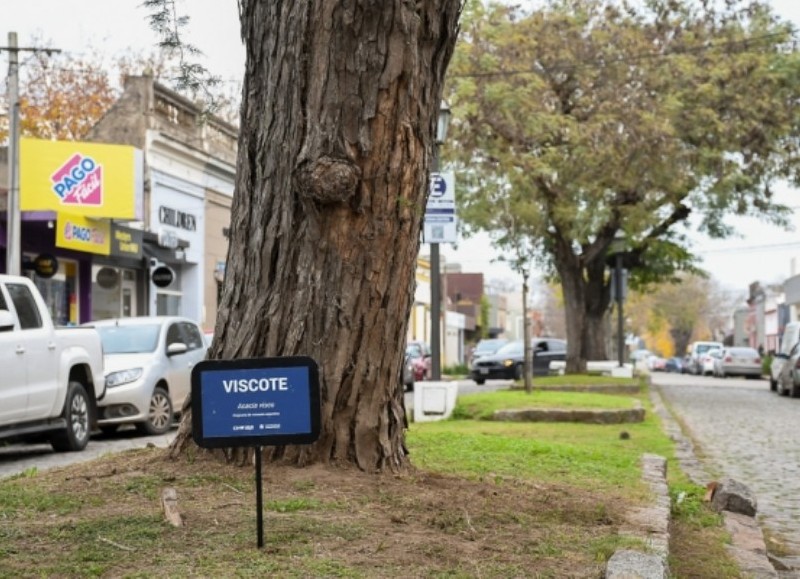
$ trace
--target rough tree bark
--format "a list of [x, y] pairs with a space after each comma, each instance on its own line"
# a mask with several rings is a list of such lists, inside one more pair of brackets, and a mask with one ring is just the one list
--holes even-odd
[[[462, 0], [311, 0], [307, 1], [239, 0], [241, 24], [247, 55], [241, 118], [237, 179], [232, 210], [230, 245], [221, 302], [210, 359], [310, 355], [320, 366], [322, 397], [322, 435], [315, 445], [271, 448], [264, 458], [302, 465], [318, 462], [350, 463], [365, 471], [400, 470], [405, 466], [403, 394], [400, 377], [404, 341], [410, 312], [429, 165], [444, 76], [456, 39]], [[185, 412], [171, 453], [176, 456], [192, 444], [190, 412]]]
[[566, 323], [567, 357], [565, 373], [583, 373], [586, 369], [586, 361], [607, 359], [606, 338], [607, 328], [606, 317], [610, 303], [610, 291], [605, 272], [605, 262], [597, 258], [585, 264], [581, 258], [570, 251], [556, 252], [556, 267], [560, 277], [564, 298]]

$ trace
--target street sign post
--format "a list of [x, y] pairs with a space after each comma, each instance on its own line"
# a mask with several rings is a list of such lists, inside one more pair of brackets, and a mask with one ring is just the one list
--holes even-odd
[[424, 241], [428, 243], [455, 243], [457, 239], [457, 228], [455, 194], [455, 181], [453, 172], [446, 172], [442, 173], [431, 173], [430, 188], [424, 219]]
[[192, 433], [195, 443], [204, 448], [254, 447], [255, 452], [258, 549], [263, 547], [263, 508], [261, 452], [263, 446], [269, 446], [312, 443], [318, 439], [320, 432], [320, 390], [318, 365], [310, 357], [286, 357], [231, 360], [205, 360], [195, 365], [191, 375]]

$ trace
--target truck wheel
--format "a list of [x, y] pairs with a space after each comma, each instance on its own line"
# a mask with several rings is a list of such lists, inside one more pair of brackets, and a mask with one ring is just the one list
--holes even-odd
[[69, 382], [62, 416], [67, 422], [66, 428], [54, 434], [51, 438], [51, 444], [56, 451], [77, 451], [82, 450], [87, 446], [90, 436], [90, 406], [88, 396], [83, 385], [76, 381]]
[[163, 388], [157, 385], [152, 394], [148, 411], [148, 417], [145, 422], [137, 423], [135, 426], [140, 433], [150, 435], [158, 435], [163, 434], [171, 428], [173, 419], [173, 408], [169, 393]]
[[770, 377], [770, 390], [774, 392], [777, 390], [777, 381], [774, 379]]

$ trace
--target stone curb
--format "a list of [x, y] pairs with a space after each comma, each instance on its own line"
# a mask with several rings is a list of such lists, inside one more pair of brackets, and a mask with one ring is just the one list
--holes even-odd
[[643, 422], [645, 415], [645, 410], [640, 406], [635, 408], [627, 409], [602, 410], [560, 409], [534, 409], [498, 410], [494, 412], [493, 419], [499, 421], [534, 422], [573, 422], [595, 424], [618, 424]]
[[669, 575], [668, 563], [669, 543], [670, 498], [666, 481], [667, 463], [664, 457], [652, 454], [643, 454], [642, 459], [642, 478], [650, 488], [653, 498], [649, 505], [633, 509], [626, 517], [627, 521], [621, 530], [620, 534], [643, 542], [648, 552], [642, 552], [625, 549], [617, 550], [607, 563], [605, 578], [610, 579], [667, 579]]
[[535, 388], [537, 391], [546, 392], [552, 391], [573, 392], [580, 392], [610, 394], [639, 394], [642, 389], [639, 385], [633, 384], [612, 384], [594, 385], [566, 384], [555, 386], [546, 386]]

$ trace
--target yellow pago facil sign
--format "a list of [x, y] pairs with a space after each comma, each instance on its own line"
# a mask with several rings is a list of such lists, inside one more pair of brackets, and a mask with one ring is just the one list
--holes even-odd
[[33, 139], [20, 139], [20, 207], [22, 211], [54, 211], [95, 218], [141, 219], [143, 212], [143, 156], [141, 151], [131, 146], [68, 141], [52, 141]]
[[57, 217], [56, 246], [62, 248], [102, 255], [109, 255], [111, 244], [111, 226], [109, 220], [89, 219], [82, 216], [59, 213]]

